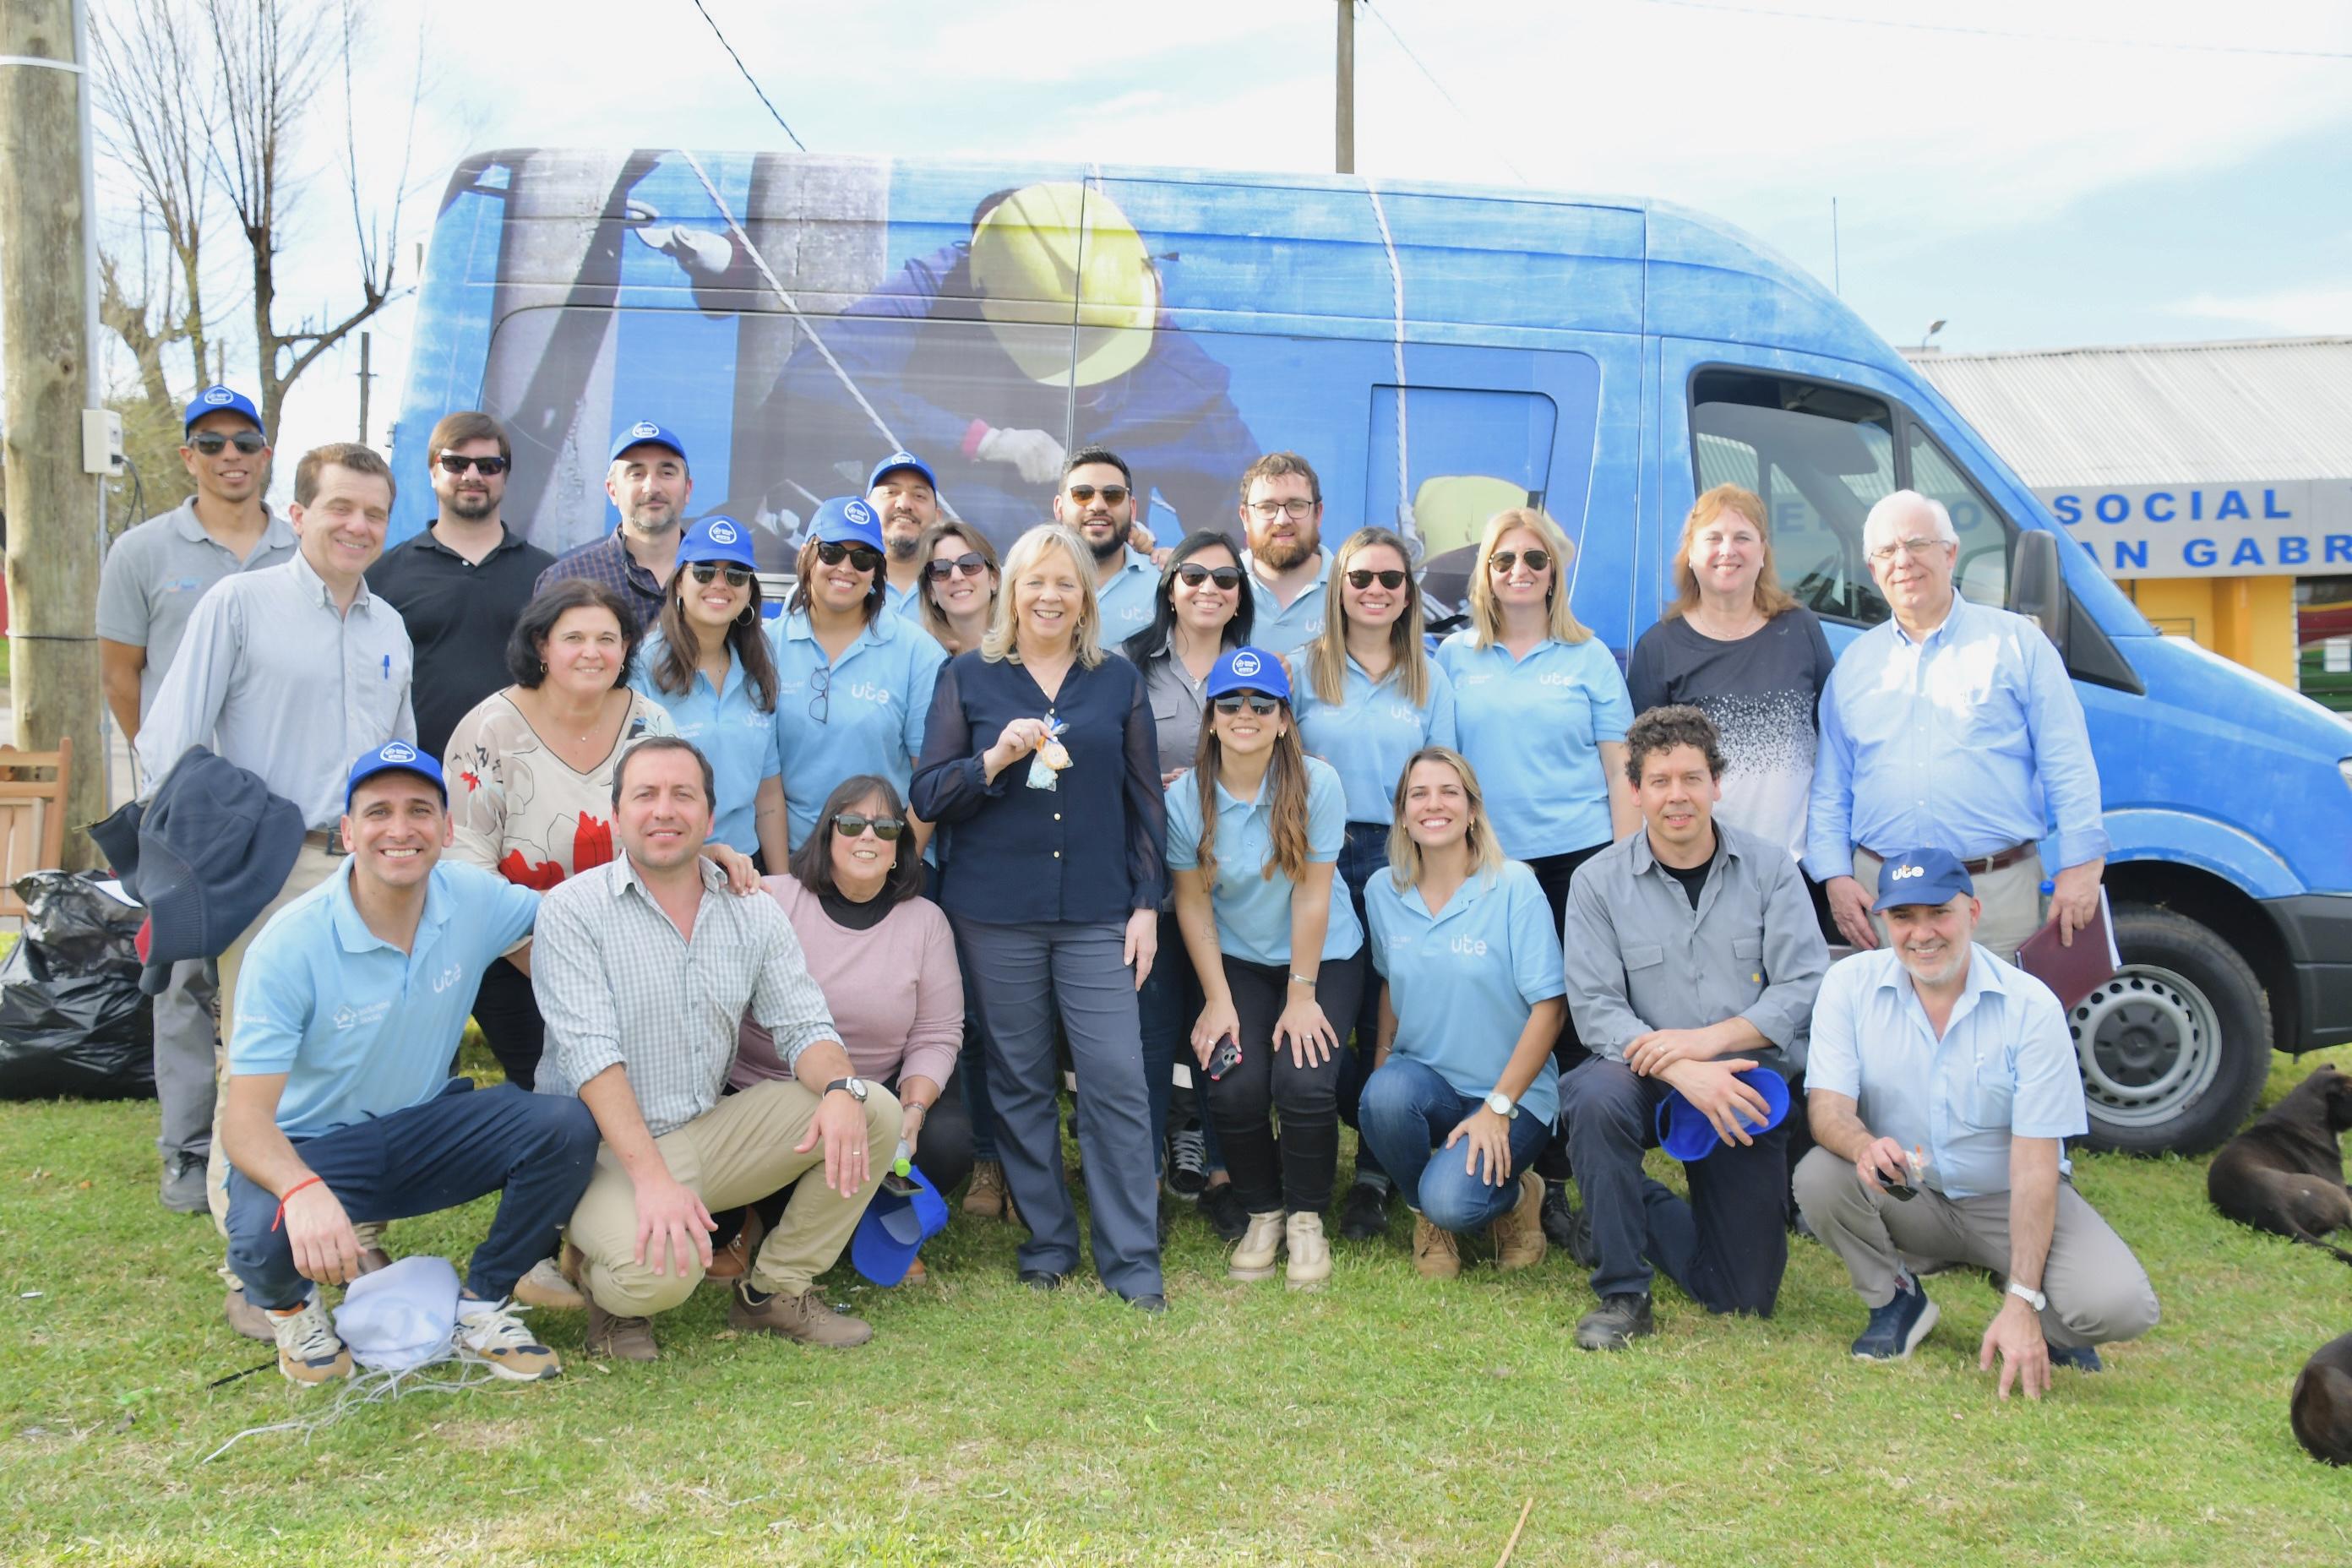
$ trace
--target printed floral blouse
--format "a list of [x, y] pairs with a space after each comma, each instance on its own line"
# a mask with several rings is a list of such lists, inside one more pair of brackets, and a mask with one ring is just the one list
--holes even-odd
[[631, 706], [614, 749], [588, 773], [575, 771], [551, 751], [508, 694], [500, 690], [478, 704], [454, 729], [443, 763], [455, 826], [454, 858], [499, 873], [512, 883], [543, 891], [614, 858], [612, 790], [614, 769], [629, 744], [641, 738], [676, 732], [667, 710], [642, 694], [631, 692]]

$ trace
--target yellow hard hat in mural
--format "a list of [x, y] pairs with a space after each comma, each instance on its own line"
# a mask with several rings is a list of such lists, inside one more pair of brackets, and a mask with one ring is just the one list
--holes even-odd
[[[1016, 190], [991, 211], [974, 232], [970, 259], [983, 317], [994, 326], [1003, 349], [1033, 380], [1051, 385], [1094, 385], [1132, 370], [1149, 350], [1158, 302], [1157, 279], [1143, 239], [1114, 202], [1076, 182], [1048, 182]], [[1076, 305], [1078, 331], [1074, 356], [1067, 333], [1068, 309]]]

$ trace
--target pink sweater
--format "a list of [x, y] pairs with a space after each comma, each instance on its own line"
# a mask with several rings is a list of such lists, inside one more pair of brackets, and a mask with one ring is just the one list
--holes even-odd
[[[867, 931], [846, 931], [827, 917], [816, 895], [788, 875], [771, 875], [761, 884], [782, 908], [802, 947], [808, 969], [825, 998], [840, 1037], [858, 1076], [877, 1081], [921, 1075], [945, 1087], [954, 1068], [961, 1044], [964, 1006], [960, 971], [948, 922], [938, 906], [920, 897], [906, 900]], [[747, 1017], [740, 1028], [739, 1052], [730, 1079], [739, 1089], [765, 1079], [789, 1077], [766, 1030]]]

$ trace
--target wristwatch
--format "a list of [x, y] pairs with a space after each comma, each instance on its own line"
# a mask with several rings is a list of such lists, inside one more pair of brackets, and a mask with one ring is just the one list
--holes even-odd
[[1517, 1103], [1498, 1089], [1490, 1093], [1485, 1100], [1485, 1106], [1491, 1113], [1509, 1119], [1515, 1118], [1517, 1113]]
[[867, 1099], [867, 1086], [864, 1079], [852, 1076], [836, 1079], [825, 1085], [823, 1094], [827, 1095], [836, 1090], [845, 1090], [857, 1102], [863, 1104]]
[[2046, 1294], [2011, 1279], [2007, 1287], [2009, 1294], [2016, 1296], [2026, 1302], [2037, 1312], [2046, 1310], [2049, 1302]]

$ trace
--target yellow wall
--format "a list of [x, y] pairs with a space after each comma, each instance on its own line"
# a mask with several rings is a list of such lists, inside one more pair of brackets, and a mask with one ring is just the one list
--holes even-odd
[[2162, 631], [2187, 635], [2203, 647], [2293, 688], [2296, 682], [2296, 609], [2292, 575], [2240, 577], [2137, 579], [2121, 584], [2143, 614]]

